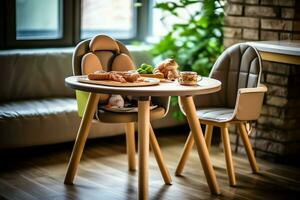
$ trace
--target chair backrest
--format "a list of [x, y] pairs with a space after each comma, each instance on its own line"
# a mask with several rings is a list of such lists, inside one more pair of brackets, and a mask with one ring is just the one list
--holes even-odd
[[[132, 70], [136, 68], [133, 60], [131, 55], [125, 45], [118, 41], [106, 35], [96, 35], [91, 39], [85, 40], [79, 43], [76, 47], [73, 56], [72, 61], [73, 75], [82, 75], [86, 74], [91, 73], [97, 70], [114, 71], [125, 71]], [[165, 108], [167, 114], [169, 104], [169, 97], [153, 97], [152, 100], [155, 104], [159, 105]], [[100, 97], [100, 103], [105, 103], [110, 96], [103, 94]], [[78, 102], [79, 108], [82, 111], [85, 104], [85, 102]], [[88, 94], [80, 94], [80, 92], [76, 92], [77, 96], [77, 101], [82, 98], [78, 98], [78, 97], [83, 95], [85, 96]], [[80, 117], [83, 112], [79, 113]], [[84, 98], [86, 102], [86, 97]]]
[[195, 102], [196, 106], [214, 106], [234, 108], [235, 106], [238, 89], [243, 88], [247, 88], [256, 87], [259, 85], [262, 68], [261, 67], [261, 59], [259, 54], [257, 50], [253, 47], [245, 43], [241, 43], [232, 46], [226, 49], [219, 57], [215, 63], [209, 76], [222, 82], [222, 89], [217, 93], [209, 95], [209, 100], [205, 100], [208, 102], [200, 102], [203, 98], [196, 98]]
[[[120, 42], [106, 35], [96, 35], [91, 39], [83, 41], [77, 45], [74, 52], [72, 61], [73, 73], [75, 75], [83, 75], [91, 73], [98, 70], [113, 71], [126, 71], [130, 70], [135, 69], [135, 65], [129, 52], [127, 48]], [[100, 96], [100, 102], [103, 103], [107, 101], [109, 96], [104, 94]]]
[[94, 71], [102, 69], [106, 71], [122, 71], [135, 69], [135, 66], [131, 56], [127, 48], [120, 42], [106, 35], [97, 35], [91, 39], [83, 41], [76, 46], [75, 51], [73, 55], [73, 71], [74, 75], [80, 75], [90, 73]]

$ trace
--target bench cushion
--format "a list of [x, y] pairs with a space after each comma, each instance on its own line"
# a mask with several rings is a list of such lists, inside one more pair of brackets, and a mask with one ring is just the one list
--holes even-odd
[[[21, 147], [56, 143], [75, 140], [78, 128], [79, 127], [80, 119], [77, 114], [77, 104], [75, 99], [71, 98], [50, 98], [48, 99], [19, 101], [3, 103], [0, 104], [0, 148], [6, 148]], [[115, 135], [125, 132], [122, 124], [113, 124], [97, 123], [93, 122], [91, 130], [90, 137], [104, 137], [110, 135]]]
[[0, 77], [1, 82], [0, 89], [0, 102], [16, 100], [34, 99], [52, 97], [74, 97], [74, 91], [64, 86], [64, 79], [67, 77], [72, 75], [71, 61], [72, 55], [72, 51], [64, 51], [60, 52], [49, 49], [45, 49], [43, 50], [36, 50], [4, 51], [0, 51], [0, 66], [1, 70]]

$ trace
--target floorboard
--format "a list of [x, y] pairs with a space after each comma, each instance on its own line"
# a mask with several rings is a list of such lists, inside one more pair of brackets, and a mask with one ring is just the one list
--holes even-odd
[[[92, 140], [87, 143], [74, 185], [64, 185], [63, 182], [69, 157], [71, 153], [73, 143], [54, 145], [43, 147], [27, 148], [15, 150], [2, 150], [0, 154], [2, 159], [0, 167], [0, 200], [7, 199], [44, 199], [115, 199], [122, 200], [137, 199], [137, 172], [128, 172], [125, 139], [124, 135], [110, 138]], [[165, 159], [172, 176], [173, 182], [171, 186], [164, 184], [152, 152], [150, 150], [150, 158], [149, 167], [150, 171], [149, 182], [149, 192], [151, 200], [162, 199], [170, 200], [181, 199], [238, 199], [242, 200], [289, 199], [300, 199], [300, 168], [296, 167], [276, 164], [257, 159], [261, 170], [259, 174], [252, 174], [246, 156], [233, 154], [237, 181], [237, 187], [230, 187], [227, 179], [225, 159], [221, 148], [213, 145], [210, 155], [222, 192], [220, 196], [211, 195], [195, 148], [193, 149], [182, 176], [178, 177], [174, 176], [175, 169], [187, 135], [179, 130], [177, 134], [173, 129], [170, 133], [161, 133], [159, 130], [158, 139]]]

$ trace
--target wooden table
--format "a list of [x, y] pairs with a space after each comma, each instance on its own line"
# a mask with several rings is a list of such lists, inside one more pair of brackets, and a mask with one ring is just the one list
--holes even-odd
[[180, 85], [176, 82], [170, 83], [161, 83], [155, 86], [139, 87], [116, 87], [88, 84], [78, 82], [76, 75], [65, 79], [66, 86], [78, 90], [90, 92], [87, 105], [79, 128], [71, 157], [69, 163], [67, 173], [65, 179], [65, 184], [71, 184], [75, 176], [77, 169], [84, 147], [87, 136], [89, 132], [91, 123], [98, 103], [99, 93], [118, 94], [135, 96], [139, 97], [138, 100], [138, 157], [139, 161], [138, 176], [138, 191], [139, 199], [148, 199], [148, 171], [149, 145], [150, 103], [151, 96], [180, 96], [187, 118], [190, 127], [194, 137], [198, 152], [207, 181], [210, 189], [213, 194], [220, 194], [219, 186], [212, 166], [199, 121], [197, 115], [192, 95], [198, 95], [211, 93], [219, 91], [221, 88], [221, 82], [217, 80], [209, 78], [204, 78], [199, 82], [199, 86], [184, 86]]
[[293, 64], [299, 65], [300, 63], [300, 40], [283, 40], [281, 41], [267, 41], [247, 42], [247, 43], [257, 48], [263, 60], [282, 63]]

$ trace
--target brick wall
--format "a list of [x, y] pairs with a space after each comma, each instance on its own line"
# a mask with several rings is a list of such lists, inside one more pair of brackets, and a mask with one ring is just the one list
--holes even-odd
[[[261, 116], [255, 124], [254, 130], [250, 136], [251, 140], [256, 156], [278, 161], [287, 162], [300, 161], [300, 128], [300, 66], [264, 61], [263, 66], [262, 82], [268, 87], [268, 91], [264, 103]], [[292, 0], [228, 0], [226, 4], [226, 13], [224, 31], [224, 45], [227, 47], [239, 42], [262, 40], [285, 40], [300, 39], [300, 1]], [[233, 150], [240, 153], [244, 153], [243, 146], [234, 126], [230, 127], [230, 136]]]
[[298, 5], [300, 1], [290, 0], [228, 0], [225, 9], [226, 14], [224, 32], [224, 43], [225, 47], [231, 46], [233, 44], [240, 42], [255, 40], [275, 40], [296, 39], [300, 39], [300, 21], [297, 21], [299, 13]]

